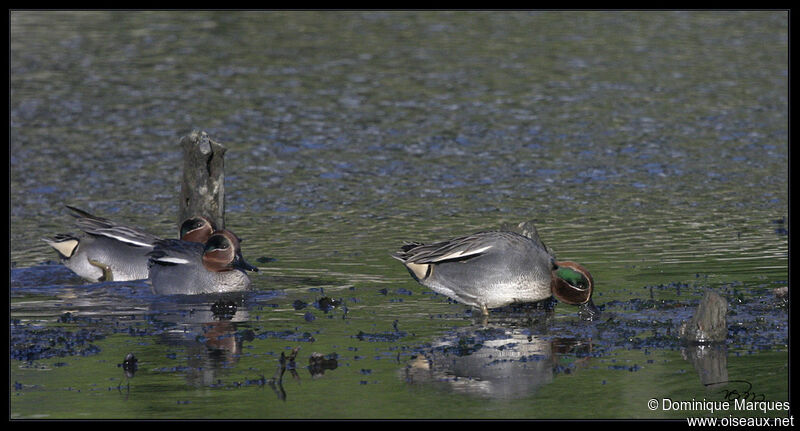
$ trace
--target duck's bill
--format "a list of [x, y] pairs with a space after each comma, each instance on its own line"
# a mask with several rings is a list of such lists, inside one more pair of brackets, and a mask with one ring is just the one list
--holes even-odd
[[258, 272], [258, 268], [250, 264], [246, 261], [240, 255], [234, 262], [234, 267], [242, 270], [247, 271]]

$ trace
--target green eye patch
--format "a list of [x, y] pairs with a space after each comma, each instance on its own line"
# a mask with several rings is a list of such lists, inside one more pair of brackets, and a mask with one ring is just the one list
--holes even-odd
[[557, 277], [565, 281], [572, 286], [582, 290], [586, 289], [589, 287], [587, 279], [580, 273], [570, 268], [563, 267], [565, 268], [559, 268], [555, 273]]

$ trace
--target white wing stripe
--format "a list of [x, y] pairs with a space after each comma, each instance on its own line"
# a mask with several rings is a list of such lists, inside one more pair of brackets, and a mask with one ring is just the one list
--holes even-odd
[[461, 250], [439, 257], [434, 261], [439, 261], [453, 259], [479, 254], [491, 248], [493, 246], [489, 245], [478, 249], [465, 251]]
[[166, 256], [155, 259], [156, 261], [161, 262], [177, 264], [186, 264], [190, 263], [190, 261], [186, 259], [179, 258], [173, 257]]
[[115, 235], [107, 233], [103, 233], [103, 235], [116, 240], [137, 246], [146, 247], [152, 247], [153, 245], [146, 242], [137, 241], [128, 237], [120, 236]]

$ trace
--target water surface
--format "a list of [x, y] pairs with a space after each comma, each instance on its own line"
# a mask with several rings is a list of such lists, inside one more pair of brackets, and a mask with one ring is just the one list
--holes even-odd
[[[788, 401], [788, 307], [773, 291], [788, 286], [788, 13], [766, 12], [53, 12], [11, 12], [10, 175], [10, 417], [27, 418], [684, 418], [688, 412], [647, 408], [648, 399], [721, 400], [736, 387], [713, 380], [745, 380], [768, 401]], [[60, 265], [41, 237], [75, 230], [64, 203], [168, 237], [175, 235], [181, 159], [179, 139], [195, 129], [226, 145], [226, 225], [243, 238], [244, 255], [262, 271], [252, 276], [255, 291], [232, 298], [155, 297], [145, 282], [86, 283]], [[390, 255], [405, 239], [427, 242], [533, 219], [543, 239], [561, 258], [580, 262], [592, 272], [602, 319], [582, 322], [573, 307], [559, 304], [552, 313], [536, 310], [502, 310], [485, 322], [468, 308], [417, 285]], [[729, 300], [729, 338], [724, 347], [697, 351], [678, 342], [674, 332], [710, 288]], [[728, 411], [694, 416], [786, 416], [786, 411]], [[129, 352], [138, 358], [138, 370], [127, 375], [121, 364]]]

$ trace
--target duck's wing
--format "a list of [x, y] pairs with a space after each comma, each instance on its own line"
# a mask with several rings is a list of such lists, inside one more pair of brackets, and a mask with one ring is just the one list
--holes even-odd
[[530, 239], [539, 245], [551, 255], [555, 258], [555, 255], [551, 248], [546, 245], [541, 239], [535, 226], [532, 220], [528, 220], [514, 225], [506, 222], [502, 223], [500, 229], [502, 231], [513, 232], [526, 237]]
[[150, 266], [158, 264], [167, 266], [174, 265], [183, 265], [196, 263], [203, 254], [204, 245], [199, 243], [184, 241], [176, 239], [164, 239], [155, 241], [153, 251], [148, 253]]
[[95, 216], [87, 212], [68, 205], [66, 207], [73, 212], [73, 216], [77, 218], [76, 223], [81, 230], [91, 235], [103, 236], [120, 241], [127, 244], [138, 247], [152, 247], [155, 242], [160, 240], [160, 238], [138, 229], [128, 226], [120, 224], [104, 218]]
[[428, 264], [454, 260], [463, 260], [481, 255], [498, 246], [498, 242], [511, 239], [508, 232], [481, 232], [427, 245], [419, 243], [408, 243], [401, 248], [402, 249], [391, 256], [406, 263]]

